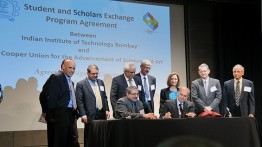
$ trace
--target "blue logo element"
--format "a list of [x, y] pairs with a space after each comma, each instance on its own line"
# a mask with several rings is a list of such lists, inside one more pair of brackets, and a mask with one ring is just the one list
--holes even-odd
[[9, 0], [0, 0], [0, 18], [6, 18], [10, 20], [10, 21], [14, 21], [14, 17], [19, 15], [18, 10], [20, 10], [20, 9], [17, 5], [17, 1]]
[[148, 11], [143, 17], [144, 22], [148, 25], [151, 30], [152, 31], [154, 31], [157, 27], [158, 29], [158, 21], [152, 16], [154, 15], [151, 15]]

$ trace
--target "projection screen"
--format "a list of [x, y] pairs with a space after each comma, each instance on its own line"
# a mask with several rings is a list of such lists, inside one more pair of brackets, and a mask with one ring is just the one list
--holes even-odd
[[[155, 112], [158, 116], [159, 100], [159, 94], [161, 89], [167, 87], [166, 82], [168, 74], [175, 70], [180, 76], [182, 81], [181, 85], [186, 86], [186, 70], [184, 24], [184, 7], [181, 5], [168, 5], [148, 3], [138, 3], [124, 1], [63, 0], [2, 0], [0, 3], [0, 20], [1, 24], [0, 29], [0, 56], [1, 70], [0, 83], [2, 87], [3, 94], [3, 98], [0, 104], [0, 131], [35, 130], [46, 129], [46, 125], [37, 121], [41, 114], [41, 107], [39, 101], [39, 95], [43, 85], [50, 75], [60, 69], [60, 65], [63, 59], [70, 58], [76, 62], [76, 71], [72, 78], [75, 83], [85, 78], [87, 66], [91, 64], [96, 64], [100, 70], [99, 78], [105, 81], [109, 103], [109, 97], [112, 78], [123, 73], [123, 65], [127, 62], [134, 62], [137, 66], [136, 72], [140, 71], [140, 61], [146, 58], [152, 62], [152, 68], [149, 75], [155, 76], [157, 80], [155, 99]], [[82, 128], [83, 124], [79, 121], [77, 127]]]

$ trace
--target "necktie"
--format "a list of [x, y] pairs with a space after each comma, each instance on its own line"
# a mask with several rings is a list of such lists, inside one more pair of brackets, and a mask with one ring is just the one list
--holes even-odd
[[73, 103], [73, 109], [75, 110], [77, 108], [75, 94], [73, 84], [71, 79], [70, 77], [69, 82], [70, 92]]
[[138, 111], [136, 107], [136, 104], [134, 103], [132, 103], [132, 112], [134, 113], [138, 113]]
[[206, 95], [207, 96], [208, 89], [207, 85], [207, 81], [205, 79], [204, 83], [204, 87]]
[[149, 91], [146, 79], [146, 77], [144, 77], [144, 85], [145, 97], [145, 101], [148, 102], [149, 96]]
[[129, 82], [129, 86], [133, 86], [132, 79], [132, 78], [128, 80]]
[[101, 97], [100, 92], [94, 80], [93, 84], [94, 82], [94, 90], [96, 98], [97, 105], [99, 110], [101, 110], [103, 106], [102, 104], [102, 100]]
[[179, 109], [181, 114], [180, 117], [183, 118], [184, 116], [183, 108], [182, 107], [182, 103], [179, 104]]
[[237, 81], [235, 94], [236, 104], [238, 107], [239, 105], [240, 91], [240, 81]]

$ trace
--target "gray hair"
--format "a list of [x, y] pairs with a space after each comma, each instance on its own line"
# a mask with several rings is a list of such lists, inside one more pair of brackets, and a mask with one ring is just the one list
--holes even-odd
[[236, 64], [233, 68], [232, 70], [234, 70], [234, 68], [241, 68], [244, 72], [244, 67], [240, 64]]
[[130, 95], [131, 91], [135, 90], [139, 90], [138, 89], [136, 86], [128, 86], [126, 89], [126, 93], [129, 93]]
[[99, 72], [99, 69], [97, 65], [93, 64], [92, 64], [88, 66], [87, 71], [89, 73], [92, 71], [89, 69], [93, 68], [97, 69]]
[[145, 59], [141, 61], [141, 65], [139, 66], [144, 66], [148, 65], [152, 66], [152, 64], [149, 60]]
[[125, 71], [134, 70], [132, 69], [136, 70], [136, 65], [132, 62], [129, 62], [125, 63], [123, 70], [125, 73]]
[[186, 87], [182, 87], [178, 89], [180, 90], [179, 91], [183, 90], [187, 90], [188, 94], [190, 94], [190, 89]]
[[209, 67], [206, 63], [202, 63], [198, 68], [198, 70], [201, 70], [203, 68], [207, 68], [209, 71]]

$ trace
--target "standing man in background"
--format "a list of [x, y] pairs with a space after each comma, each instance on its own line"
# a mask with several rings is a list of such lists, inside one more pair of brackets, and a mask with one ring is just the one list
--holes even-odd
[[[60, 74], [63, 72], [62, 67], [64, 63], [65, 60], [63, 60], [62, 64], [61, 62], [60, 70], [59, 70], [55, 73], [50, 75], [46, 82], [45, 83], [42, 88], [42, 90], [39, 96], [39, 100], [41, 105], [42, 111], [42, 115], [45, 119], [47, 124], [47, 133], [48, 147], [52, 147], [54, 146], [54, 142], [55, 126], [54, 120], [51, 119], [47, 117], [46, 116], [47, 111], [48, 107], [48, 101], [49, 95], [48, 93], [51, 81], [55, 76], [56, 74]], [[73, 134], [73, 144], [75, 144], [75, 147], [79, 147], [80, 146], [78, 140], [78, 133], [77, 122], [78, 116], [76, 116], [73, 127], [74, 127]]]
[[89, 65], [87, 69], [87, 78], [86, 78], [76, 84], [76, 92], [77, 104], [79, 112], [80, 118], [81, 116], [81, 121], [85, 124], [84, 133], [84, 146], [87, 147], [88, 134], [90, 123], [94, 120], [104, 120], [109, 119], [110, 116], [108, 104], [105, 88], [104, 82], [102, 80], [98, 79], [99, 70], [97, 66], [95, 65]]
[[62, 72], [59, 72], [55, 74], [50, 83], [48, 91], [48, 104], [47, 117], [55, 123], [54, 143], [54, 147], [77, 147], [79, 146], [78, 142], [74, 142], [73, 136], [75, 135], [74, 131], [78, 131], [74, 129], [76, 124], [75, 121], [76, 117], [78, 117], [76, 109], [77, 109], [76, 103], [75, 94], [73, 83], [71, 79], [75, 71], [76, 64], [75, 63], [72, 59], [65, 59], [62, 63]]
[[219, 113], [220, 113], [219, 106], [221, 99], [222, 95], [220, 81], [217, 79], [211, 78], [209, 77], [210, 71], [210, 70], [207, 64], [203, 63], [198, 68], [198, 72], [200, 76], [201, 77], [197, 79], [192, 82], [191, 87], [191, 94], [193, 101], [195, 104], [195, 111], [197, 115], [198, 115], [203, 112], [207, 112], [212, 111]]
[[154, 113], [154, 97], [156, 86], [156, 78], [147, 74], [149, 73], [152, 66], [152, 63], [148, 60], [142, 60], [140, 67], [140, 72], [134, 76], [134, 80], [136, 81], [138, 87], [139, 93], [139, 99], [143, 104], [145, 113]]
[[224, 105], [226, 109], [230, 112], [233, 117], [244, 117], [242, 116], [254, 117], [255, 113], [255, 105], [254, 90], [254, 86], [252, 81], [242, 78], [244, 74], [244, 68], [242, 65], [238, 64], [233, 67], [233, 73], [234, 79], [229, 80], [225, 82], [224, 81], [223, 95]]
[[123, 69], [124, 73], [120, 75], [113, 78], [111, 87], [110, 98], [111, 103], [114, 114], [113, 115], [115, 118], [115, 112], [116, 102], [118, 99], [123, 97], [126, 96], [126, 88], [129, 86], [136, 86], [136, 84], [133, 78], [135, 74], [136, 70], [136, 65], [132, 62], [126, 62]]

